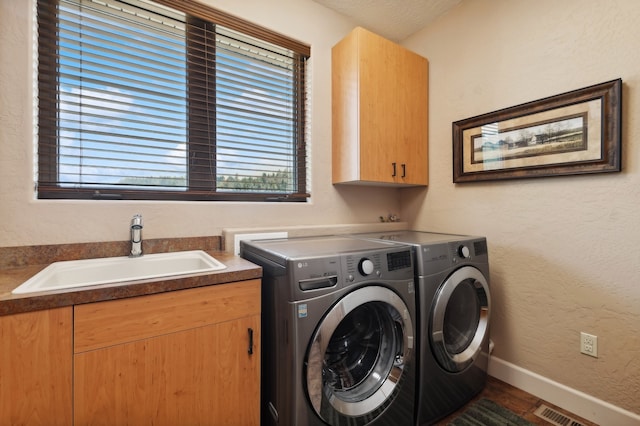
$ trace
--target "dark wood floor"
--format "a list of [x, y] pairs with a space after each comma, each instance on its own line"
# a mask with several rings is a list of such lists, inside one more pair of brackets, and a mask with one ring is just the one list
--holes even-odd
[[437, 423], [438, 426], [444, 426], [454, 417], [464, 411], [467, 406], [480, 398], [488, 398], [508, 409], [536, 425], [544, 425], [548, 426], [552, 424], [534, 414], [534, 412], [541, 403], [543, 403], [559, 412], [580, 422], [586, 426], [597, 426], [596, 424], [583, 419], [561, 408], [512, 386], [499, 380], [489, 376], [486, 388], [468, 404], [457, 412]]

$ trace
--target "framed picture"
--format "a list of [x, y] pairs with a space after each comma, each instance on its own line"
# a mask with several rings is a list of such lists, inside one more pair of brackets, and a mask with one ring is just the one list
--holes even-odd
[[618, 79], [611, 81], [455, 122], [453, 124], [453, 182], [457, 183], [507, 179], [610, 172], [621, 172], [621, 100], [622, 80]]

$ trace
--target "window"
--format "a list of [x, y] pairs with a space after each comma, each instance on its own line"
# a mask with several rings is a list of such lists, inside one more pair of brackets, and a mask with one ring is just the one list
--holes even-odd
[[311, 51], [308, 46], [201, 4], [187, 0], [38, 0], [38, 198], [186, 200], [228, 200], [249, 201], [272, 200], [305, 201], [307, 196], [305, 126], [306, 120], [305, 67]]

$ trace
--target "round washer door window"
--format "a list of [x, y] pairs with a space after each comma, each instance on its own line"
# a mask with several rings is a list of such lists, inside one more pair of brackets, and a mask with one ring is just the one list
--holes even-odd
[[482, 344], [487, 336], [490, 311], [490, 294], [487, 280], [479, 270], [470, 266], [465, 266], [455, 271], [441, 286], [437, 293], [433, 304], [431, 322], [431, 340], [433, 352], [439, 364], [445, 369], [451, 372], [459, 372], [464, 370], [473, 363], [481, 352]]
[[321, 321], [309, 345], [306, 362], [306, 377], [308, 397], [316, 413], [327, 423], [334, 426], [345, 424], [359, 425], [368, 423], [378, 415], [393, 401], [402, 381], [405, 367], [413, 355], [413, 325], [406, 305], [398, 295], [389, 289], [378, 286], [367, 286], [351, 292], [337, 302]]

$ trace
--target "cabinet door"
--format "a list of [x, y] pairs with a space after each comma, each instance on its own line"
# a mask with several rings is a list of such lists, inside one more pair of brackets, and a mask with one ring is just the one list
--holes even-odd
[[390, 183], [427, 185], [427, 156], [428, 118], [427, 114], [428, 104], [427, 90], [428, 76], [428, 64], [426, 59], [400, 46], [374, 34], [364, 32], [361, 37], [360, 50], [360, 60], [361, 90], [360, 94], [361, 116], [361, 167], [363, 180]]
[[[135, 425], [145, 424], [162, 425], [257, 425], [259, 420], [260, 312], [260, 279], [230, 283], [118, 300], [74, 306], [74, 424]], [[250, 339], [254, 343], [250, 351]]]
[[72, 425], [72, 307], [61, 308], [17, 314], [0, 317], [0, 425]]
[[[249, 317], [81, 353], [75, 355], [75, 425], [109, 425], [259, 425], [259, 408], [260, 320], [259, 314]], [[253, 346], [249, 352], [249, 330], [253, 331]]]
[[428, 185], [428, 63], [426, 59], [399, 46], [397, 54], [397, 66], [396, 70], [397, 80], [404, 83], [395, 86], [396, 111], [397, 115], [393, 118], [397, 125], [397, 140], [393, 157], [398, 164], [395, 182], [405, 184]]
[[360, 160], [361, 180], [374, 182], [395, 183], [399, 170], [396, 153], [399, 134], [398, 130], [401, 124], [398, 120], [404, 121], [402, 113], [404, 109], [398, 102], [399, 91], [405, 90], [402, 83], [397, 77], [397, 73], [401, 66], [398, 56], [398, 46], [384, 38], [362, 30], [359, 34], [359, 78], [360, 90], [359, 94], [360, 116]]

